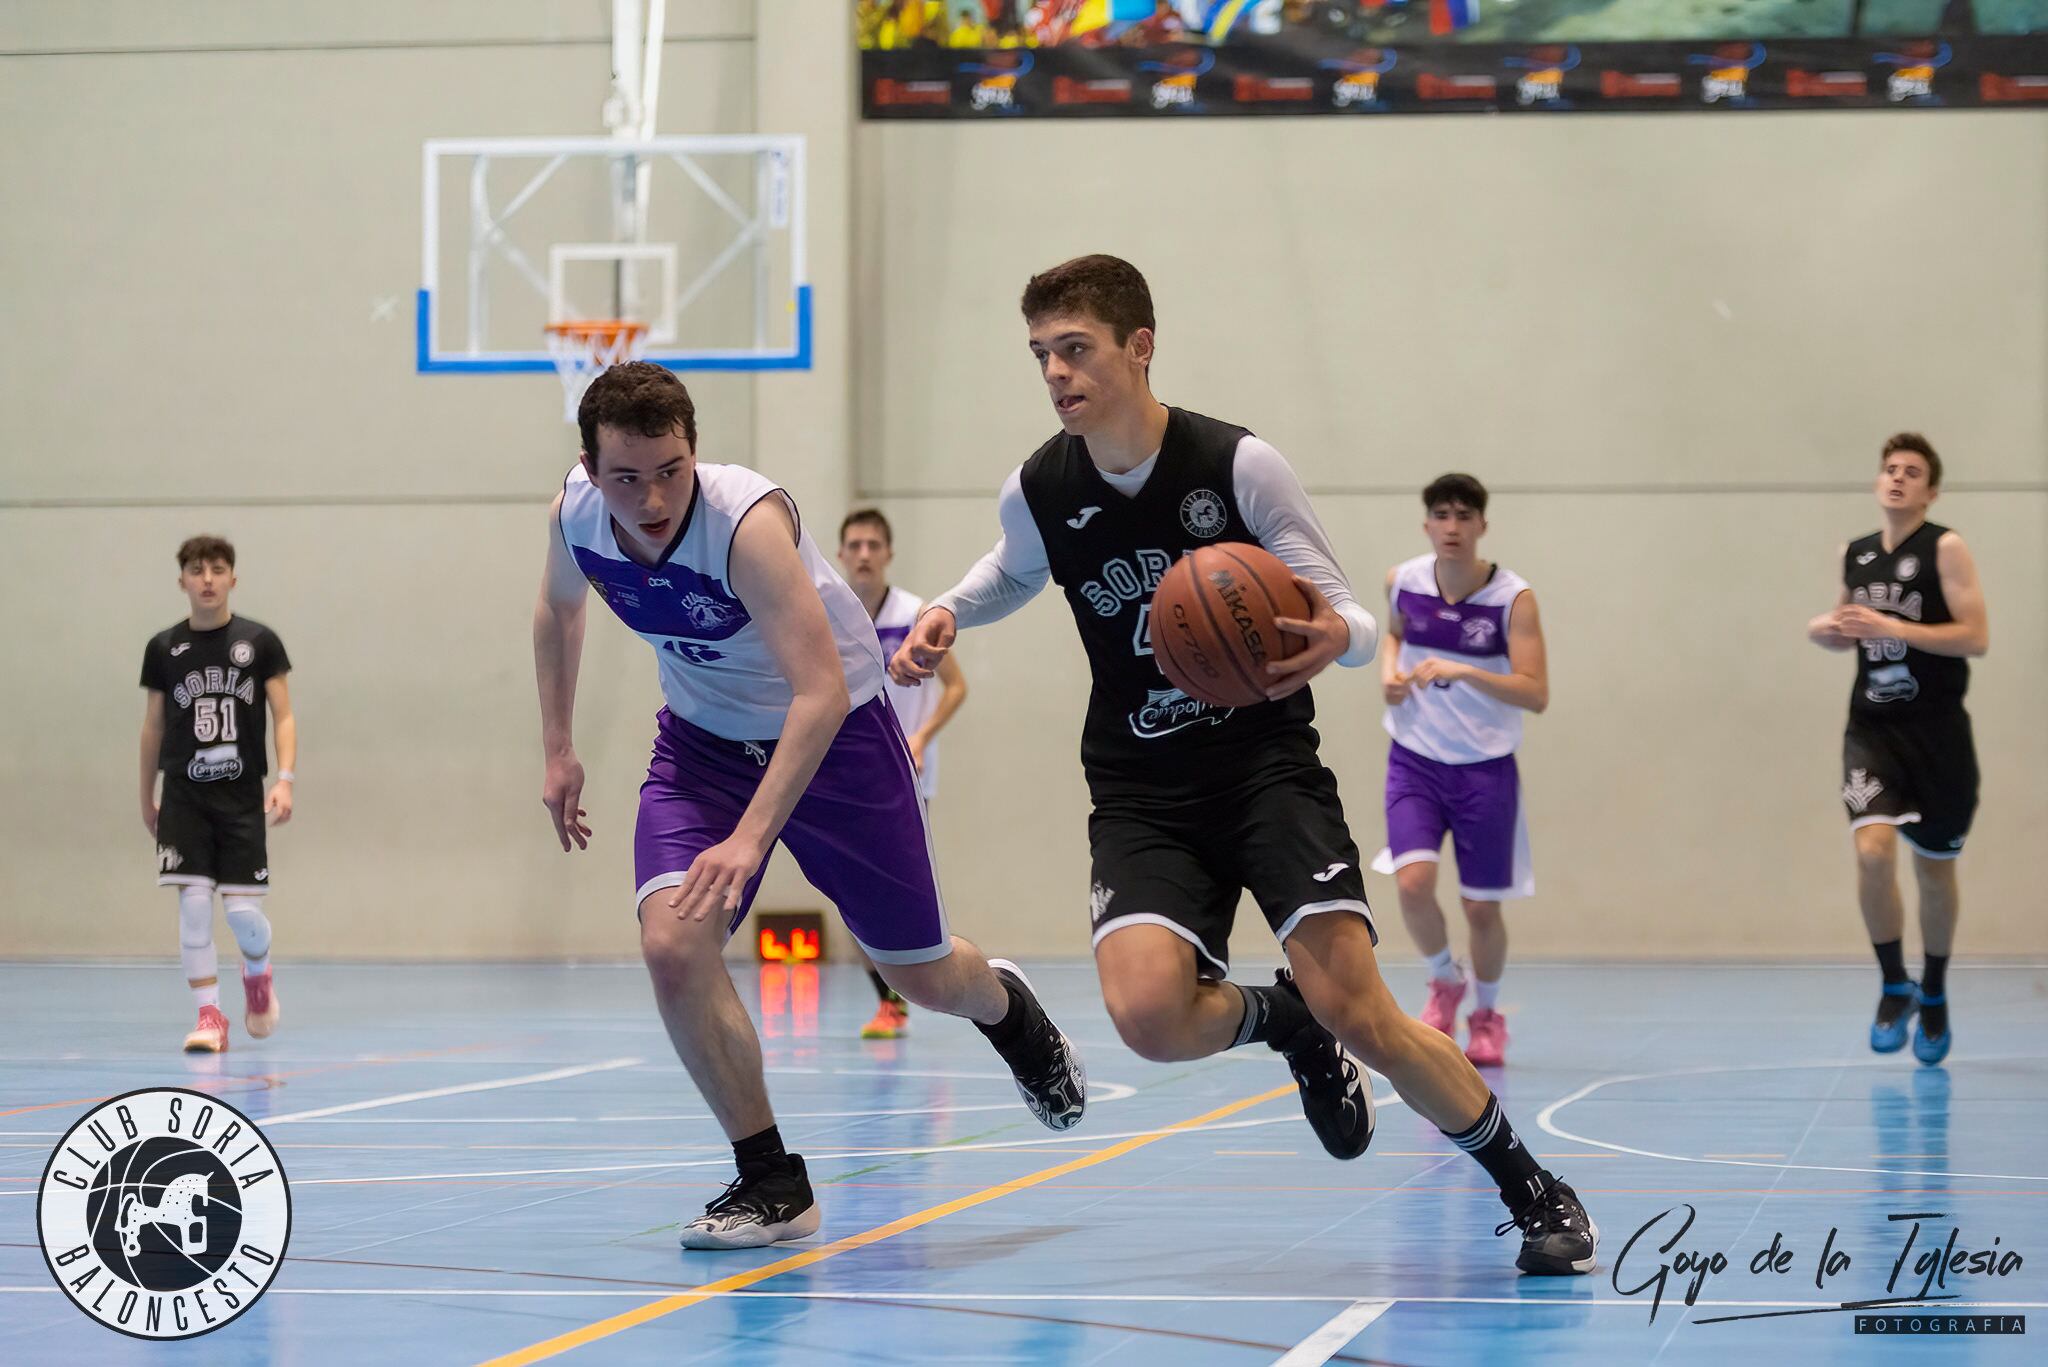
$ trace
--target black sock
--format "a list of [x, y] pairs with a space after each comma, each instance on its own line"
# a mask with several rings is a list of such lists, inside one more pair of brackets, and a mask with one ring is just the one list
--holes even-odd
[[1462, 1133], [1443, 1132], [1459, 1147], [1479, 1162], [1500, 1189], [1501, 1199], [1511, 1212], [1521, 1210], [1540, 1195], [1555, 1178], [1535, 1161], [1503, 1114], [1496, 1097], [1489, 1093], [1489, 1099], [1479, 1121]]
[[1893, 986], [1909, 981], [1905, 967], [1901, 940], [1895, 939], [1888, 942], [1872, 944], [1880, 966], [1885, 984]]
[[869, 968], [868, 975], [880, 1000], [885, 1003], [903, 1004], [903, 998], [890, 987], [877, 970]]
[[737, 1141], [732, 1145], [738, 1169], [742, 1177], [760, 1177], [790, 1170], [789, 1159], [777, 1126], [772, 1125], [765, 1130]]
[[[1949, 957], [1929, 954], [1925, 958], [1925, 963], [1921, 987], [1922, 1004], [1920, 1008], [1921, 1027], [1930, 1038], [1939, 1038], [1948, 1032], [1948, 1009], [1945, 999], [1945, 975]], [[1943, 999], [1929, 1004], [1924, 999], [1930, 997]]]
[[1231, 1048], [1253, 1043], [1264, 1043], [1277, 1048], [1289, 1041], [1305, 1026], [1313, 1023], [1313, 1018], [1301, 1000], [1283, 988], [1256, 986], [1230, 983], [1243, 997], [1244, 1015]]
[[1007, 1061], [1013, 1051], [1025, 1043], [1027, 1038], [1026, 1028], [1037, 1005], [1017, 985], [1004, 975], [997, 973], [997, 979], [1003, 986], [1008, 997], [1008, 1008], [1002, 1020], [994, 1024], [983, 1024], [976, 1021], [976, 1026]]

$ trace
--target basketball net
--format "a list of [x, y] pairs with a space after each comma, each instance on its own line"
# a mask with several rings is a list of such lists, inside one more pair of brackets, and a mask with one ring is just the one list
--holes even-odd
[[576, 422], [583, 394], [596, 377], [611, 366], [640, 357], [647, 332], [646, 323], [620, 319], [555, 321], [545, 325], [547, 348], [565, 388], [565, 421]]

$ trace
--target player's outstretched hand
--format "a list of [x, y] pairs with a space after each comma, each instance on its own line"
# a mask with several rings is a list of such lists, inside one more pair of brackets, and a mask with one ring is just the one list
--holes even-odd
[[697, 856], [668, 900], [678, 919], [701, 921], [716, 909], [728, 917], [740, 907], [745, 886], [765, 859], [765, 851], [735, 835], [703, 851]]
[[266, 800], [265, 809], [271, 826], [281, 826], [291, 819], [293, 808], [293, 782], [289, 779], [281, 779], [272, 785]]
[[918, 686], [936, 673], [939, 664], [949, 652], [957, 636], [957, 624], [951, 611], [944, 608], [928, 608], [919, 617], [888, 665], [889, 674], [899, 685]]
[[1270, 662], [1265, 666], [1269, 681], [1265, 690], [1268, 701], [1284, 698], [1304, 687], [1320, 672], [1345, 652], [1350, 642], [1349, 626], [1314, 584], [1298, 575], [1293, 580], [1309, 603], [1310, 615], [1306, 620], [1281, 616], [1274, 619], [1275, 626], [1282, 631], [1304, 638], [1307, 644], [1300, 651], [1284, 660]]
[[584, 768], [572, 752], [548, 758], [544, 782], [543, 801], [550, 814], [563, 851], [570, 851], [572, 839], [576, 848], [585, 849], [592, 831], [582, 819], [588, 814], [580, 805], [580, 797], [584, 784]]

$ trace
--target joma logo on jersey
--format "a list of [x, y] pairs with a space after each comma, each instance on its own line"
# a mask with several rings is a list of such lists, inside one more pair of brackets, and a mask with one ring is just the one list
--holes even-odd
[[1175, 558], [1164, 550], [1140, 549], [1133, 558], [1118, 557], [1105, 563], [1099, 577], [1080, 586], [1079, 593], [1102, 618], [1114, 617], [1126, 604], [1148, 596], [1158, 585]]
[[1866, 586], [1856, 586], [1851, 595], [1856, 603], [1916, 621], [1921, 620], [1923, 609], [1923, 593], [1918, 590], [1907, 591], [1901, 584], [1880, 582]]

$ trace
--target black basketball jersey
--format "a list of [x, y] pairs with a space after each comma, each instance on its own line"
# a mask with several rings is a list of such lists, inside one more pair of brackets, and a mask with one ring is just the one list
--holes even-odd
[[[1915, 623], [1937, 626], [1954, 620], [1942, 588], [1937, 566], [1937, 541], [1948, 529], [1929, 521], [1888, 552], [1880, 532], [1852, 541], [1844, 554], [1844, 582], [1852, 602]], [[1960, 710], [1968, 683], [1969, 667], [1966, 659], [1923, 652], [1896, 640], [1868, 640], [1857, 643], [1857, 673], [1851, 699], [1851, 713], [1870, 717], [1903, 719]]]
[[1172, 407], [1156, 466], [1135, 498], [1123, 494], [1101, 478], [1082, 438], [1060, 434], [1041, 447], [1021, 468], [1021, 489], [1043, 540], [1052, 578], [1063, 589], [1091, 664], [1093, 684], [1082, 744], [1083, 763], [1097, 795], [1225, 786], [1254, 765], [1277, 734], [1294, 733], [1312, 739], [1313, 702], [1306, 687], [1282, 701], [1240, 708], [1215, 707], [1189, 697], [1168, 681], [1153, 658], [1148, 635], [1151, 595], [1171, 565], [1187, 552], [1204, 544], [1257, 541], [1235, 501], [1233, 476], [1236, 448], [1246, 429]]
[[200, 631], [183, 621], [153, 637], [146, 648], [140, 685], [165, 694], [165, 729], [158, 766], [167, 777], [211, 784], [249, 783], [257, 786], [267, 770], [267, 680], [291, 669], [282, 641], [269, 628], [251, 619], [233, 616], [223, 627]]

